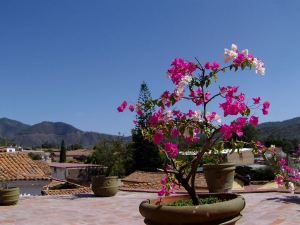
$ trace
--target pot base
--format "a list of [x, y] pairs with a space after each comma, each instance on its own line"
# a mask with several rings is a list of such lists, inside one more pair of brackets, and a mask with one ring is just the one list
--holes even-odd
[[[242, 218], [242, 215], [239, 215], [235, 217], [226, 221], [222, 221], [211, 223], [212, 222], [206, 223], [196, 223], [190, 224], [192, 223], [186, 223], [189, 225], [235, 225], [238, 220]], [[173, 225], [171, 224], [165, 223], [161, 223], [153, 222], [147, 219], [145, 219], [144, 222], [146, 225]], [[180, 225], [187, 225], [183, 223], [181, 224], [177, 224]]]

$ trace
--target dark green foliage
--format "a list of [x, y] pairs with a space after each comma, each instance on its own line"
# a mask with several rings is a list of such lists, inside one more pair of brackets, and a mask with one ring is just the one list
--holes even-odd
[[271, 181], [275, 179], [275, 175], [273, 169], [269, 167], [265, 168], [255, 169], [251, 171], [251, 180], [254, 181]]
[[66, 162], [66, 151], [65, 144], [64, 140], [62, 140], [60, 148], [60, 158], [59, 162], [61, 163]]
[[[251, 143], [251, 141], [255, 140], [259, 140], [260, 131], [255, 127], [249, 124], [247, 125], [243, 128], [243, 132], [244, 134], [242, 138], [242, 142], [243, 141], [250, 143]], [[249, 146], [244, 146], [247, 147]]]
[[40, 154], [31, 152], [27, 154], [29, 155], [28, 156], [33, 160], [42, 160], [42, 156]]
[[132, 138], [133, 142], [132, 146], [134, 150], [133, 152], [134, 166], [135, 170], [148, 171], [156, 171], [157, 169], [162, 167], [162, 157], [158, 149], [153, 143], [149, 141], [144, 139], [140, 131], [141, 130], [135, 129], [132, 133]]
[[[199, 201], [199, 205], [210, 204], [226, 201], [219, 198], [212, 196], [208, 196], [210, 197], [200, 198]], [[168, 204], [168, 206], [180, 206], [178, 207], [187, 206], [194, 206], [192, 200], [190, 199], [186, 200], [179, 200], [172, 203]]]
[[125, 170], [125, 163], [128, 157], [126, 145], [120, 140], [122, 139], [115, 139], [117, 140], [111, 139], [113, 140], [103, 140], [102, 142], [95, 146], [95, 152], [87, 159], [87, 163], [90, 163], [102, 165], [107, 167], [106, 174], [104, 175], [109, 176], [116, 175], [121, 177], [125, 175], [126, 171]]
[[[145, 140], [141, 132], [140, 127], [144, 128], [148, 126], [149, 119], [153, 112], [153, 108], [148, 108], [142, 107], [141, 110], [143, 113], [143, 115], [137, 117], [137, 121], [138, 123], [136, 128], [132, 130], [132, 144], [134, 165], [133, 166], [134, 170], [151, 171], [156, 171], [157, 169], [162, 167], [162, 158], [157, 147], [149, 140]], [[145, 82], [144, 81], [141, 85], [138, 101], [142, 106], [144, 103], [151, 99], [151, 94]]]
[[81, 149], [84, 147], [80, 144], [73, 144], [69, 146], [66, 148], [69, 150], [76, 150]]
[[273, 135], [269, 135], [265, 140], [263, 140], [266, 146], [269, 147], [272, 145], [274, 145], [277, 147], [282, 147], [282, 150], [286, 153], [290, 154], [295, 153], [299, 143], [299, 140], [297, 139], [291, 139], [293, 140], [283, 138], [282, 140], [280, 137], [274, 137]]

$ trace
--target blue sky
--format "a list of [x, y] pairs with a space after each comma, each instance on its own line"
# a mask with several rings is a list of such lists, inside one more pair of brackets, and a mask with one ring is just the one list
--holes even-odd
[[183, 57], [191, 61], [196, 56], [203, 62], [216, 60], [223, 62], [223, 49], [235, 43], [241, 48], [247, 48], [255, 55], [264, 60], [267, 69], [265, 77], [257, 76], [254, 71], [236, 74], [228, 74], [224, 83], [238, 85], [248, 96], [259, 96], [271, 102], [270, 116], [262, 118], [262, 121], [278, 121], [300, 116], [300, 76], [298, 68], [300, 57], [299, 1], [263, 1], [259, 0], [247, 1], [230, 1], [166, 0], [162, 1], [132, 0], [123, 1], [109, 0], [105, 1], [53, 0], [21, 1], [0, 1], [0, 54], [1, 100], [0, 117], [6, 117], [30, 124], [46, 121], [62, 121], [73, 125], [83, 130], [114, 134], [119, 133], [129, 135], [135, 115], [128, 113], [119, 114], [115, 109], [124, 99], [134, 103], [137, 99], [140, 85], [143, 80], [148, 84], [153, 97], [157, 97], [164, 90], [171, 87], [170, 82], [166, 77], [166, 71], [174, 57]]

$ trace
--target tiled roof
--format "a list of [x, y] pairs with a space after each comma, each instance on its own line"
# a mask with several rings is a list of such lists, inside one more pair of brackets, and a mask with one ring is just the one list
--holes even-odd
[[48, 180], [50, 179], [36, 163], [25, 154], [21, 153], [0, 153], [0, 180], [7, 181], [29, 180]]
[[[83, 186], [69, 182], [67, 182], [60, 180], [53, 179], [48, 185], [43, 188], [42, 193], [44, 195], [73, 195], [84, 194], [88, 194], [93, 193], [91, 189], [91, 188]], [[75, 187], [74, 188], [62, 189], [57, 188], [59, 185], [70, 184]]]
[[51, 167], [62, 168], [79, 168], [94, 167], [103, 167], [103, 166], [95, 164], [89, 164], [73, 163], [65, 163], [51, 162], [53, 163], [49, 163], [50, 168]]
[[51, 176], [52, 174], [51, 169], [49, 165], [46, 161], [40, 160], [35, 160], [34, 162], [40, 167], [45, 174], [47, 176]]

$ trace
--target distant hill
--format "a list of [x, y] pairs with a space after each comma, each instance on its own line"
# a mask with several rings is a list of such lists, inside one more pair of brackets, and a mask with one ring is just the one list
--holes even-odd
[[300, 117], [296, 117], [298, 118], [295, 118], [279, 122], [269, 122], [263, 123], [258, 126], [258, 128], [260, 131], [260, 137], [261, 139], [265, 139], [270, 136], [274, 136], [272, 137], [277, 138], [283, 139], [282, 138], [293, 140], [291, 139], [298, 139], [300, 142]]
[[[68, 124], [60, 122], [42, 122], [31, 126], [17, 121], [6, 118], [0, 118], [0, 137], [3, 139], [7, 139], [12, 141], [15, 143], [24, 147], [38, 147], [46, 143], [52, 145], [59, 146], [62, 139], [65, 141], [66, 145], [70, 145], [79, 144], [87, 148], [91, 148], [102, 140], [105, 139], [112, 139], [118, 137], [114, 135], [105, 134], [94, 132], [85, 132], [78, 129]], [[130, 139], [125, 137], [125, 141]]]
[[[94, 132], [85, 132], [78, 129], [71, 125], [61, 122], [42, 122], [31, 126], [18, 121], [5, 118], [0, 118], [0, 139], [6, 139], [11, 140], [15, 143], [24, 147], [39, 147], [43, 144], [47, 143], [52, 145], [59, 146], [62, 139], [65, 140], [66, 145], [72, 145], [79, 144], [87, 148], [91, 148], [102, 140], [105, 139], [112, 139], [118, 136]], [[268, 122], [260, 124], [258, 128], [260, 131], [260, 139], [263, 140], [271, 135], [275, 138], [297, 139], [300, 141], [300, 117], [279, 122]], [[130, 140], [130, 137], [123, 137], [126, 141]]]

